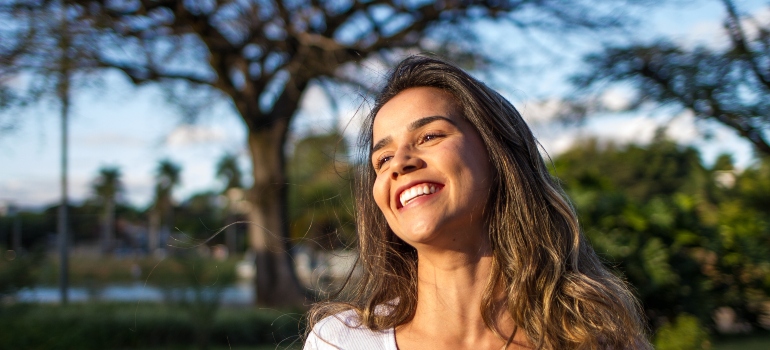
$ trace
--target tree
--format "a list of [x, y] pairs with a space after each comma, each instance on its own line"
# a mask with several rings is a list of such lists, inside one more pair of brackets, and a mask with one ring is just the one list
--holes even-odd
[[[637, 109], [648, 103], [665, 106], [676, 106], [692, 111], [696, 117], [716, 121], [732, 129], [752, 144], [758, 152], [769, 155], [770, 107], [770, 25], [750, 17], [740, 17], [732, 0], [722, 0], [728, 12], [723, 26], [730, 40], [727, 48], [715, 48], [703, 46], [688, 49], [664, 39], [651, 44], [607, 48], [603, 51], [584, 57], [589, 68], [584, 72], [574, 76], [573, 80], [578, 88], [593, 88], [600, 91], [616, 84], [631, 85], [637, 91], [627, 109]], [[592, 112], [590, 106], [582, 112]]]
[[717, 211], [713, 218], [717, 223], [722, 244], [717, 246], [713, 255], [709, 257], [708, 271], [713, 282], [713, 288], [719, 293], [722, 304], [733, 309], [739, 320], [747, 322], [756, 328], [762, 327], [762, 318], [768, 316], [768, 311], [764, 306], [770, 298], [770, 262], [770, 178], [770, 157], [762, 157], [758, 162], [741, 172], [734, 171], [734, 181], [722, 183], [714, 197], [720, 199], [717, 203]]
[[424, 1], [368, 1], [348, 0], [329, 2], [311, 0], [289, 1], [262, 0], [232, 1], [74, 0], [80, 10], [94, 18], [93, 25], [102, 33], [99, 61], [102, 67], [119, 69], [137, 84], [156, 82], [167, 84], [175, 100], [185, 106], [187, 117], [211, 102], [197, 94], [207, 91], [230, 101], [248, 129], [247, 143], [252, 163], [253, 186], [245, 198], [249, 204], [249, 245], [256, 255], [257, 275], [257, 303], [273, 305], [299, 305], [305, 302], [287, 255], [287, 194], [284, 150], [290, 123], [299, 106], [303, 92], [313, 84], [326, 85], [342, 82], [358, 87], [369, 85], [357, 66], [378, 59], [386, 64], [400, 53], [424, 50], [435, 51], [461, 61], [482, 65], [496, 59], [483, 56], [475, 45], [479, 42], [468, 26], [470, 22], [487, 19], [509, 22], [521, 29], [537, 27], [545, 31], [595, 30], [618, 27], [624, 22], [617, 19], [621, 6], [639, 1], [621, 0], [597, 6], [590, 0]]
[[241, 180], [242, 174], [235, 155], [231, 154], [225, 154], [220, 160], [217, 165], [216, 176], [225, 182], [223, 193], [227, 199], [226, 216], [225, 241], [230, 253], [235, 253], [237, 249], [237, 227], [233, 224], [237, 221], [238, 213], [238, 205], [243, 196]]
[[[187, 241], [183, 240], [175, 239], [169, 245], [182, 248], [187, 248], [191, 246], [202, 244], [210, 244], [218, 243], [222, 237], [212, 234], [218, 232], [222, 226], [223, 222], [223, 214], [228, 213], [222, 211], [220, 198], [221, 194], [216, 191], [203, 191], [191, 195], [174, 207], [174, 220], [173, 224], [175, 231], [182, 234]], [[225, 243], [228, 237], [225, 235]]]
[[172, 195], [173, 188], [179, 185], [181, 169], [178, 165], [167, 159], [160, 160], [157, 170], [156, 177], [155, 198], [154, 203], [150, 209], [150, 219], [149, 246], [150, 252], [154, 252], [159, 249], [161, 240], [170, 235], [170, 226], [173, 221], [173, 207], [174, 207]]
[[232, 188], [242, 188], [242, 172], [238, 164], [237, 158], [234, 154], [224, 154], [217, 164], [216, 172], [216, 176], [224, 181], [225, 184], [223, 193]]
[[119, 194], [123, 188], [120, 178], [121, 174], [119, 169], [115, 167], [102, 167], [99, 171], [99, 175], [93, 185], [93, 189], [103, 209], [101, 234], [102, 252], [106, 254], [110, 253], [115, 247], [115, 219], [116, 201]]
[[733, 187], [726, 186], [718, 180], [726, 161], [710, 170], [702, 165], [698, 152], [693, 148], [680, 146], [659, 136], [649, 145], [603, 145], [595, 141], [585, 142], [558, 156], [555, 161], [555, 173], [562, 181], [577, 210], [581, 224], [597, 253], [619, 269], [632, 285], [640, 298], [653, 329], [669, 324], [676, 324], [681, 317], [696, 316], [700, 324], [714, 327], [714, 313], [720, 307], [730, 307], [735, 311], [739, 322], [747, 322], [760, 328], [760, 319], [766, 312], [762, 305], [770, 300], [770, 225], [768, 221], [767, 197], [770, 192], [770, 162], [765, 161], [736, 175]]
[[[58, 215], [58, 240], [60, 260], [60, 291], [62, 303], [68, 303], [68, 254], [69, 236], [67, 163], [68, 159], [68, 127], [73, 90], [77, 82], [77, 78], [89, 74], [98, 63], [94, 58], [92, 28], [88, 24], [81, 11], [77, 11], [66, 1], [47, 2], [43, 8], [36, 8], [34, 4], [10, 2], [0, 5], [0, 17], [12, 24], [3, 27], [0, 31], [0, 110], [7, 111], [16, 107], [26, 107], [51, 98], [58, 105], [61, 122], [61, 199]], [[22, 88], [11, 88], [6, 83], [21, 76], [27, 76], [29, 82]], [[0, 125], [0, 128], [8, 128], [8, 125]]]
[[307, 136], [298, 141], [288, 161], [289, 197], [289, 217], [292, 224], [289, 231], [289, 237], [297, 241], [312, 242], [315, 248], [332, 250], [342, 248], [352, 243], [355, 235], [353, 212], [354, 201], [351, 188], [352, 168], [348, 158], [349, 154], [347, 145], [341, 133], [335, 130], [327, 133]]

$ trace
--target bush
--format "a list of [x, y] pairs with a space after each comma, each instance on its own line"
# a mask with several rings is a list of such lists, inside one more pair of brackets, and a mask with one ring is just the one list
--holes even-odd
[[11, 297], [19, 290], [33, 285], [37, 277], [33, 270], [40, 264], [42, 254], [38, 251], [31, 252], [33, 253], [16, 256], [17, 252], [6, 251], [5, 247], [0, 245], [0, 304], [5, 297]]
[[[0, 343], [5, 348], [26, 349], [114, 349], [189, 346], [197, 345], [196, 324], [187, 311], [177, 306], [156, 304], [74, 304], [65, 306], [53, 305], [19, 304], [0, 311]], [[270, 310], [260, 310], [253, 308], [223, 309], [211, 321], [211, 337], [209, 342], [213, 345], [252, 346], [262, 344], [276, 344], [287, 345], [299, 338], [301, 314], [291, 314]]]
[[659, 328], [656, 334], [654, 343], [657, 350], [683, 350], [710, 349], [710, 343], [708, 334], [697, 318], [691, 315], [685, 314], [679, 314], [672, 323], [668, 323]]

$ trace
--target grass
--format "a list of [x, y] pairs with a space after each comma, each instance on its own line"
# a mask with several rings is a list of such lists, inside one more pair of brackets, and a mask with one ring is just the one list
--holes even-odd
[[764, 332], [748, 335], [733, 335], [716, 338], [713, 342], [712, 350], [766, 350], [770, 349], [770, 332]]
[[253, 348], [264, 349], [295, 349], [300, 347], [299, 335], [302, 331], [302, 313], [250, 308], [222, 308], [214, 315], [204, 312], [206, 305], [186, 304], [145, 304], [99, 303], [74, 304], [65, 306], [38, 304], [18, 304], [8, 307], [0, 307], [0, 343], [4, 349], [136, 349], [140, 348], [175, 349], [197, 349], [206, 342], [210, 348], [223, 349]]

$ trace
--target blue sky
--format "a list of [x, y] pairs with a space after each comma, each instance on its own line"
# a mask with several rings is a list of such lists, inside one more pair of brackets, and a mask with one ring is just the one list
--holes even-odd
[[[179, 200], [197, 192], [221, 188], [221, 184], [214, 177], [215, 163], [226, 152], [238, 154], [245, 169], [249, 165], [246, 152], [244, 127], [227, 102], [213, 102], [212, 108], [198, 125], [183, 125], [177, 110], [166, 102], [159, 88], [151, 86], [134, 88], [124, 76], [114, 72], [106, 75], [101, 88], [86, 90], [77, 96], [70, 125], [70, 193], [73, 201], [79, 201], [91, 195], [90, 185], [102, 166], [117, 166], [122, 170], [128, 201], [142, 208], [151, 200], [155, 169], [159, 160], [168, 158], [182, 165], [182, 182], [174, 196]], [[535, 51], [518, 62], [553, 60], [559, 68], [541, 68], [490, 82], [516, 105], [531, 125], [546, 150], [553, 155], [565, 150], [578, 138], [594, 136], [618, 142], [647, 142], [658, 125], [669, 124], [671, 138], [699, 147], [707, 163], [721, 152], [732, 153], [742, 167], [749, 166], [753, 160], [750, 146], [728, 130], [712, 123], [695, 122], [689, 114], [672, 115], [662, 111], [624, 116], [608, 116], [592, 119], [581, 127], [565, 127], [552, 123], [549, 107], [568, 87], [564, 80], [564, 73], [579, 66], [578, 57], [591, 43], [578, 41], [561, 46], [557, 55]], [[39, 106], [18, 116], [19, 126], [13, 133], [0, 134], [0, 209], [10, 203], [32, 208], [56, 202], [59, 195], [60, 122], [54, 106]], [[684, 43], [702, 42], [717, 46], [723, 38], [720, 33], [723, 10], [718, 0], [681, 7], [661, 7], [649, 10], [644, 21], [634, 33], [640, 41], [664, 35]], [[304, 96], [303, 107], [293, 125], [294, 135], [330, 129], [335, 121], [342, 124], [351, 123], [345, 133], [355, 135], [357, 119], [354, 115], [362, 101], [355, 93], [341, 92], [340, 117], [335, 119], [321, 89], [312, 89]], [[501, 31], [485, 27], [489, 48], [498, 48], [506, 38]], [[746, 1], [738, 4], [743, 12], [758, 13], [766, 3], [762, 1]], [[623, 104], [623, 91], [618, 90], [604, 97], [610, 103]], [[524, 48], [509, 44], [510, 53]], [[714, 136], [707, 140], [702, 137], [705, 130]], [[769, 18], [767, 9], [759, 17]]]

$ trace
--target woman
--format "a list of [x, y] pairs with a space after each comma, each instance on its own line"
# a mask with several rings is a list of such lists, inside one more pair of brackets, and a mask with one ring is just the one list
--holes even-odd
[[360, 140], [370, 162], [358, 170], [356, 198], [358, 243], [363, 276], [343, 290], [349, 301], [331, 301], [315, 304], [309, 315], [309, 329], [304, 349], [648, 349], [638, 303], [622, 280], [606, 269], [582, 235], [576, 215], [554, 178], [549, 175], [532, 133], [515, 108], [500, 95], [460, 69], [435, 58], [416, 56], [403, 60], [394, 70], [365, 122]]

